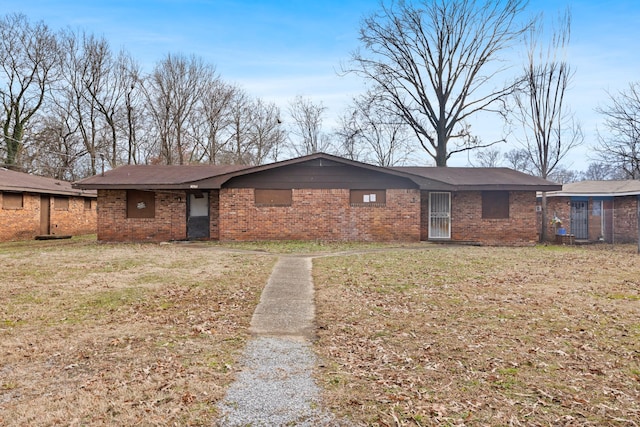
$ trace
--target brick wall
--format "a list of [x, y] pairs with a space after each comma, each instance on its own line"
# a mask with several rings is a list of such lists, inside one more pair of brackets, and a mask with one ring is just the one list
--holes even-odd
[[97, 237], [99, 241], [120, 241], [157, 242], [175, 240], [181, 240], [186, 238], [186, 196], [184, 192], [155, 191], [155, 218], [127, 218], [126, 190], [98, 190], [98, 226]]
[[613, 220], [613, 241], [616, 243], [636, 243], [638, 238], [638, 201], [637, 196], [627, 196], [625, 197], [616, 197], [613, 204], [614, 209]]
[[487, 245], [534, 245], [537, 241], [536, 217], [535, 213], [536, 198], [535, 192], [509, 192], [509, 219], [482, 219], [482, 192], [460, 192], [452, 193], [451, 210], [451, 237], [453, 241], [464, 241], [477, 242]]
[[291, 206], [278, 207], [274, 206], [254, 206], [254, 189], [241, 189], [221, 189], [219, 201], [220, 205], [219, 232], [220, 240], [308, 240], [349, 241], [418, 241], [420, 237], [420, 195], [418, 190], [386, 190], [386, 206], [351, 206], [349, 189], [293, 189]]
[[91, 209], [85, 208], [85, 199], [81, 197], [73, 197], [69, 198], [68, 210], [61, 210], [56, 207], [53, 196], [51, 197], [50, 208], [50, 234], [57, 235], [75, 235], [96, 233], [97, 225], [97, 204], [96, 199], [91, 199]]
[[[616, 197], [612, 200], [604, 200], [601, 213], [602, 216], [593, 216], [594, 199], [589, 197], [588, 204], [589, 213], [588, 220], [589, 241], [599, 241], [601, 236], [606, 243], [637, 243], [637, 199], [635, 195], [625, 197]], [[547, 227], [549, 240], [554, 241], [554, 228], [548, 223], [555, 213], [561, 220], [568, 233], [572, 233], [571, 220], [571, 197], [553, 197], [547, 199], [548, 222]]]
[[[0, 241], [21, 240], [31, 239], [41, 234], [40, 221], [41, 209], [40, 204], [41, 194], [23, 193], [23, 207], [19, 209], [3, 209], [2, 191], [0, 193]], [[92, 199], [91, 209], [85, 209], [85, 197], [69, 197], [68, 209], [64, 210], [56, 209], [53, 196], [50, 196], [50, 235], [74, 235], [91, 234], [96, 232], [96, 200]]]
[[[567, 234], [571, 234], [571, 201], [570, 197], [547, 197], [547, 214], [546, 231], [547, 241], [551, 242], [555, 241], [556, 228], [551, 224], [551, 220], [556, 216], [562, 221], [562, 226], [566, 229]], [[541, 228], [542, 214], [539, 212], [538, 217], [537, 226], [539, 231]]]

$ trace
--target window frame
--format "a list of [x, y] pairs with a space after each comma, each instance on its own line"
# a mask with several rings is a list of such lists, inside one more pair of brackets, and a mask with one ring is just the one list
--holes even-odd
[[126, 190], [126, 217], [129, 219], [146, 219], [155, 218], [155, 197], [156, 193], [152, 191], [136, 190]]
[[500, 190], [498, 191], [482, 191], [481, 197], [482, 219], [495, 219], [502, 220], [510, 218], [510, 191]]
[[58, 196], [54, 195], [53, 198], [53, 204], [54, 210], [59, 211], [69, 211], [70, 203], [70, 197], [66, 196]]
[[[2, 209], [9, 210], [19, 210], [24, 209], [24, 193], [20, 192], [2, 192], [3, 198], [2, 205]], [[17, 204], [18, 195], [20, 199]], [[9, 195], [9, 197], [6, 196]]]
[[262, 189], [254, 188], [254, 205], [258, 207], [287, 207], [292, 205], [293, 198], [292, 195], [292, 189]]
[[368, 190], [350, 189], [350, 206], [361, 207], [365, 206], [374, 207], [382, 207], [386, 206], [386, 189], [366, 189]]

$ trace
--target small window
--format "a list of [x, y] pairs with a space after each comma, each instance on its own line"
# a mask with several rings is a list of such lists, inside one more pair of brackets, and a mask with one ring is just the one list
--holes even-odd
[[149, 191], [131, 190], [127, 190], [127, 218], [155, 218], [155, 193]]
[[602, 212], [602, 207], [603, 201], [601, 200], [596, 200], [592, 202], [592, 216], [601, 216]]
[[67, 197], [62, 197], [54, 196], [54, 210], [63, 211], [68, 211], [69, 209], [69, 198]]
[[284, 190], [266, 189], [254, 189], [255, 206], [291, 206], [292, 202], [292, 190], [288, 189]]
[[91, 210], [92, 208], [92, 199], [90, 198], [84, 198], [84, 209], [87, 210]]
[[3, 200], [2, 205], [3, 209], [23, 209], [23, 193], [13, 193], [3, 192]]
[[386, 203], [386, 190], [350, 190], [350, 204], [353, 206], [384, 206]]
[[482, 194], [482, 219], [509, 219], [509, 191], [484, 191]]

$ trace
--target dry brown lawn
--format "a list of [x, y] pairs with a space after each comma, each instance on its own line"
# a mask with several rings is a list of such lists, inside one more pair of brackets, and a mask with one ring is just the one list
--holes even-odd
[[0, 425], [14, 426], [49, 425], [212, 425], [216, 415], [216, 405], [234, 376], [235, 364], [244, 346], [251, 317], [275, 260], [271, 256], [225, 252], [208, 245], [101, 245], [86, 239], [74, 241], [5, 243], [0, 245], [0, 263], [3, 268], [0, 284]]
[[325, 362], [317, 372], [328, 408], [360, 424], [376, 426], [434, 425], [467, 426], [640, 426], [640, 258], [635, 247], [575, 247], [493, 248], [432, 246], [422, 250], [405, 250], [316, 259], [314, 265], [319, 339], [315, 347]]
[[327, 245], [315, 243], [265, 243], [234, 245], [234, 249], [260, 250], [265, 252], [228, 251], [216, 244], [104, 245], [86, 239], [0, 244], [3, 273], [0, 282], [0, 425], [212, 425], [216, 418], [216, 406], [237, 371], [237, 361], [246, 342], [251, 315], [276, 260], [270, 253], [342, 253], [314, 259], [318, 333], [315, 348], [323, 361], [316, 373], [329, 409], [358, 425], [385, 426], [424, 425], [576, 425], [640, 426], [640, 258], [633, 247], [577, 247], [491, 248], [415, 245], [403, 249], [380, 245]]

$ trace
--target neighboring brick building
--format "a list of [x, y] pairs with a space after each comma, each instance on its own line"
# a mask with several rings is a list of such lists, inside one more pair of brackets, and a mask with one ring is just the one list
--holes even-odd
[[96, 233], [96, 191], [84, 191], [72, 188], [71, 183], [9, 170], [4, 168], [0, 168], [0, 241], [5, 241], [31, 239], [38, 237], [66, 236], [84, 234]]
[[558, 190], [562, 186], [505, 168], [458, 168], [406, 167], [384, 168], [319, 153], [312, 155], [261, 166], [227, 166], [211, 165], [177, 166], [126, 166], [77, 182], [74, 187], [98, 190], [98, 239], [105, 241], [160, 241], [194, 239], [206, 239], [226, 241], [246, 240], [404, 241], [422, 240], [471, 242], [490, 245], [533, 245], [537, 240], [535, 207], [536, 191]]
[[[625, 181], [586, 181], [564, 184], [562, 190], [547, 193], [547, 235], [553, 240], [558, 227], [553, 219], [559, 220], [567, 234], [576, 240], [588, 242], [627, 243], [633, 243], [638, 241], [638, 217], [640, 198], [640, 180], [627, 180]], [[542, 227], [540, 215], [538, 221], [538, 228]]]

